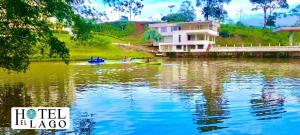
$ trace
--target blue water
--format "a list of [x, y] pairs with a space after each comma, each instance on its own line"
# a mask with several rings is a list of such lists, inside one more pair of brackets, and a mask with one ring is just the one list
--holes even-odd
[[[93, 130], [78, 129], [83, 133], [119, 135], [158, 135], [162, 134], [173, 135], [220, 134], [244, 134], [255, 135], [259, 134], [274, 135], [284, 135], [300, 133], [300, 79], [282, 76], [276, 73], [264, 74], [264, 70], [256, 69], [251, 69], [256, 72], [249, 73], [242, 68], [237, 71], [225, 72], [223, 80], [217, 80], [220, 75], [216, 74], [216, 78], [213, 78], [214, 74], [210, 68], [216, 68], [213, 64], [208, 66], [208, 74], [198, 70], [206, 70], [191, 68], [191, 63], [180, 65], [165, 65], [166, 70], [156, 75], [158, 82], [158, 86], [151, 86], [148, 81], [143, 78], [124, 83], [100, 84], [87, 85], [83, 91], [78, 91], [76, 100], [72, 107], [73, 119], [74, 121], [78, 120], [89, 121], [84, 123], [90, 126]], [[209, 86], [202, 86], [201, 81], [206, 81], [202, 79], [207, 79]], [[180, 73], [174, 73], [178, 68]], [[165, 79], [171, 76], [171, 80]], [[192, 70], [190, 75], [188, 70]]]
[[[165, 60], [163, 65], [100, 65], [96, 66], [92, 65], [74, 64], [67, 66], [49, 63], [43, 75], [30, 71], [24, 75], [10, 75], [0, 76], [0, 84], [10, 85], [19, 82], [24, 83], [21, 87], [12, 87], [7, 90], [20, 90], [27, 89], [27, 98], [18, 101], [23, 105], [45, 106], [62, 106], [66, 105], [71, 107], [71, 129], [64, 131], [57, 131], [56, 134], [134, 135], [251, 135], [292, 135], [300, 133], [300, 63], [296, 60], [270, 60], [253, 61], [243, 60], [213, 60], [209, 61], [193, 59], [189, 60], [181, 59], [177, 60]], [[6, 98], [0, 94], [0, 104], [0, 112], [6, 112], [4, 108], [9, 108], [11, 97]], [[0, 127], [9, 124], [1, 121], [9, 121], [6, 117], [0, 116]], [[36, 63], [31, 70], [40, 65]]]

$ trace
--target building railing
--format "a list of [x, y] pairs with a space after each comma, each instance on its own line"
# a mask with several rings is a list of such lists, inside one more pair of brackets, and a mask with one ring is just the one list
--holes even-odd
[[270, 44], [266, 46], [260, 45], [262, 44], [257, 45], [253, 45], [253, 44], [249, 46], [243, 45], [244, 44], [237, 46], [239, 45], [227, 46], [229, 45], [224, 46], [216, 45], [210, 49], [210, 52], [272, 52], [289, 51], [295, 51], [300, 52], [300, 43], [298, 43], [293, 46], [278, 44], [277, 46], [273, 46]]
[[294, 43], [293, 46], [289, 45], [289, 43], [282, 43], [272, 44], [270, 43], [266, 45], [258, 44], [235, 44], [227, 45], [229, 44], [223, 45], [219, 45], [217, 44], [213, 46], [218, 47], [300, 47], [300, 42], [298, 43]]

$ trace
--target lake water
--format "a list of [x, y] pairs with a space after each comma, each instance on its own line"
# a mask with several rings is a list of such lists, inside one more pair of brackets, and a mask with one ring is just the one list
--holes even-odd
[[[219, 60], [177, 59], [175, 60], [164, 60], [162, 65], [145, 65], [111, 64], [95, 66], [82, 63], [72, 63], [68, 65], [57, 62], [32, 63], [27, 73], [6, 73], [0, 70], [0, 134], [9, 134], [13, 133], [26, 134], [34, 134], [38, 131], [27, 130], [10, 130], [10, 108], [17, 106], [48, 106], [71, 107], [71, 129], [64, 131], [56, 131], [55, 134], [89, 134], [112, 135], [173, 135], [222, 134], [258, 134], [273, 135], [296, 134], [300, 133], [300, 60], [294, 60], [236, 60]], [[39, 131], [48, 133], [53, 131]]]

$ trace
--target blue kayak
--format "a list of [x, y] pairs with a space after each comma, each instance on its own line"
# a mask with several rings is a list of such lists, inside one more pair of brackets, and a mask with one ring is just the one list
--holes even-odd
[[104, 63], [106, 61], [104, 59], [100, 59], [99, 57], [99, 59], [97, 58], [95, 59], [90, 59], [89, 58], [88, 63], [97, 63], [95, 64], [100, 63]]

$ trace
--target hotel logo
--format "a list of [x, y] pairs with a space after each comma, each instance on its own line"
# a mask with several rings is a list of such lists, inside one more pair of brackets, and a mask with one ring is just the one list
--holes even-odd
[[69, 129], [70, 127], [70, 109], [67, 107], [15, 107], [11, 108], [11, 128], [14, 129]]

